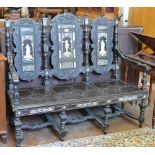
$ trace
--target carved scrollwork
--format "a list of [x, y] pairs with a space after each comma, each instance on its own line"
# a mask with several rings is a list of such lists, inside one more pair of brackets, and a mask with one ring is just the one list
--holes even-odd
[[77, 18], [77, 17], [70, 13], [65, 13], [63, 14], [58, 15], [52, 20], [51, 25], [52, 25], [51, 34], [51, 39], [53, 43], [53, 44], [52, 48], [53, 52], [51, 56], [51, 62], [54, 68], [51, 72], [50, 70], [50, 76], [54, 75], [60, 79], [69, 79], [77, 77], [81, 72], [82, 70], [83, 55], [82, 50], [82, 30], [80, 24], [80, 23]]

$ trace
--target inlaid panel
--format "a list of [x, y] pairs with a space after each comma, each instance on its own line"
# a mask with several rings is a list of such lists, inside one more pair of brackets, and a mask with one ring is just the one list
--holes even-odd
[[112, 52], [113, 46], [113, 31], [115, 23], [115, 21], [113, 20], [108, 20], [108, 19], [104, 17], [100, 17], [96, 19], [95, 19], [92, 24], [92, 31], [91, 36], [93, 43], [93, 49], [92, 53], [91, 53], [94, 71], [98, 73], [105, 73], [114, 68], [114, 65], [112, 64], [113, 58], [113, 50]]
[[30, 28], [25, 27], [21, 27], [20, 30], [21, 36], [22, 56], [22, 70], [23, 72], [28, 71], [33, 71], [35, 70], [34, 59], [34, 39], [32, 33], [33, 35], [33, 27], [28, 27]]
[[71, 79], [77, 77], [82, 71], [83, 54], [82, 51], [82, 29], [80, 23], [77, 18], [73, 14], [69, 13], [65, 13], [63, 14], [58, 15], [50, 22], [52, 23], [51, 36], [51, 40], [53, 43], [52, 48], [53, 52], [51, 56], [51, 64], [52, 64], [54, 68], [50, 71], [50, 76], [54, 75], [60, 79]]
[[65, 25], [62, 24], [58, 25], [59, 42], [59, 68], [62, 69], [76, 68], [76, 58], [75, 41], [75, 27], [74, 23], [73, 25]]
[[13, 38], [15, 46], [14, 52], [16, 53], [15, 56], [15, 66], [20, 79], [25, 80], [31, 80], [35, 79], [40, 75], [41, 59], [40, 47], [41, 35], [38, 24], [33, 20], [31, 19], [22, 19], [15, 23], [12, 23], [11, 25], [14, 29]]
[[99, 25], [97, 28], [98, 32], [98, 36], [97, 40], [98, 38], [97, 53], [97, 65], [100, 66], [108, 65], [108, 55], [106, 47], [107, 47], [107, 27], [105, 26]]

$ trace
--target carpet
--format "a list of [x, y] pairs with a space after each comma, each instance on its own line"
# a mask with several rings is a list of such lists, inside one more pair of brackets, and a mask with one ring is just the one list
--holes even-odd
[[49, 144], [38, 145], [38, 147], [147, 147], [155, 145], [155, 130], [148, 127], [144, 127], [146, 128], [135, 129], [121, 132], [113, 133], [105, 135], [94, 136], [83, 138], [73, 140], [69, 140], [62, 142], [60, 141]]

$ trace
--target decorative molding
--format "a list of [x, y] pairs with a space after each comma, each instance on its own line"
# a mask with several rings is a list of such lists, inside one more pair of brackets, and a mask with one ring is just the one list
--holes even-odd
[[91, 101], [89, 102], [77, 104], [77, 106], [75, 107], [79, 108], [83, 108], [96, 106], [100, 103], [97, 101]]

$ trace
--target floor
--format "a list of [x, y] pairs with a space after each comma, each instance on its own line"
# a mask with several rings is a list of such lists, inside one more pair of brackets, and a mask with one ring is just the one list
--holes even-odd
[[[54, 142], [59, 141], [59, 139], [56, 133], [50, 128], [43, 128], [45, 129], [33, 130], [35, 131], [25, 130], [24, 133], [24, 141], [22, 145], [23, 146], [34, 146], [42, 144], [46, 144]], [[68, 132], [68, 133], [65, 139], [68, 140], [80, 138], [82, 137], [95, 136], [103, 134], [103, 132], [99, 126], [92, 121], [88, 121], [79, 124], [73, 125], [68, 125], [66, 128]], [[110, 127], [108, 133], [112, 133], [122, 131], [139, 128], [137, 121], [131, 119], [126, 117], [118, 117], [110, 120]], [[0, 140], [0, 147], [14, 147], [15, 145], [15, 134], [14, 129], [9, 127], [9, 124], [8, 127], [8, 137], [7, 144], [2, 144]], [[145, 116], [145, 120], [144, 127], [147, 126], [151, 126], [153, 106], [153, 94], [152, 97], [152, 101], [150, 106], [146, 109]], [[135, 115], [138, 116], [139, 114], [139, 106], [134, 107], [136, 106], [126, 105], [126, 109], [127, 109]], [[38, 117], [34, 117], [31, 119], [32, 123], [34, 119], [38, 121]]]

